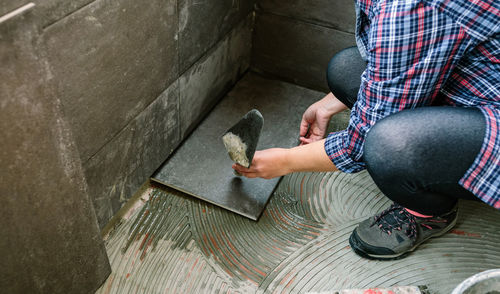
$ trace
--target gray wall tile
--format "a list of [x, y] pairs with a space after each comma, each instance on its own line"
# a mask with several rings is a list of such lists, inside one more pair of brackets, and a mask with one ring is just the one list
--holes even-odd
[[65, 114], [72, 127], [82, 160], [85, 162], [110, 140], [161, 93], [170, 84], [177, 78], [177, 64], [178, 52], [176, 34], [178, 25], [175, 0], [155, 0], [145, 3], [132, 0], [113, 1], [109, 0], [98, 0], [50, 26], [44, 31], [44, 42], [47, 49], [50, 68], [57, 92], [62, 101]]
[[31, 1], [27, 0], [20, 1], [18, 0], [2, 0], [0, 4], [0, 17], [24, 5], [29, 3]]
[[35, 0], [34, 3], [36, 3], [36, 8], [39, 12], [39, 21], [42, 27], [48, 26], [78, 10], [86, 5], [99, 0], [73, 0], [69, 1], [65, 0]]
[[104, 226], [113, 216], [114, 215], [112, 207], [111, 200], [109, 197], [101, 197], [103, 198], [93, 199], [92, 201], [95, 211], [99, 227], [101, 231]]
[[38, 47], [38, 30], [30, 12], [21, 17], [0, 25], [0, 130], [1, 145], [0, 150], [0, 189], [2, 197], [0, 224], [1, 228], [0, 249], [0, 285], [2, 293], [90, 293], [96, 290], [109, 274], [110, 269], [105, 249], [97, 225], [96, 217], [88, 194], [78, 153], [72, 137], [72, 131], [61, 112], [59, 99], [53, 93], [47, 82], [48, 75], [43, 55]]
[[269, 14], [258, 14], [256, 20], [252, 51], [252, 69], [258, 72], [272, 75], [303, 86], [327, 92], [326, 73], [327, 64], [333, 55], [344, 48], [355, 45], [354, 35], [329, 28], [299, 21], [290, 18]]
[[197, 124], [226, 91], [230, 89], [241, 75], [248, 68], [250, 60], [250, 50], [253, 15], [249, 14], [245, 20], [236, 27], [233, 31], [208, 53], [180, 77], [180, 121], [181, 137], [184, 138]]
[[221, 39], [237, 24], [242, 20], [253, 10], [254, 0], [214, 0], [210, 1], [188, 0], [178, 0], [179, 12], [179, 45], [180, 69], [181, 73], [188, 69], [192, 64]]
[[100, 207], [109, 204], [102, 199], [108, 199], [113, 216], [121, 207], [161, 164], [180, 142], [178, 109], [179, 95], [178, 81], [174, 83], [166, 90], [115, 137], [84, 165], [84, 169], [89, 187], [89, 194], [95, 199], [94, 203], [101, 229], [109, 221], [110, 215], [106, 214], [106, 209]]
[[286, 16], [307, 22], [324, 26], [347, 32], [355, 33], [355, 21], [354, 0], [296, 0], [292, 1], [282, 0], [257, 0], [258, 7], [265, 12]]
[[29, 3], [34, 3], [36, 8], [35, 10], [36, 16], [33, 20], [39, 27], [44, 27], [66, 16], [88, 4], [97, 0], [73, 0], [69, 1], [65, 0], [25, 0], [21, 1], [17, 0], [2, 0], [0, 3], [0, 16], [25, 5]]

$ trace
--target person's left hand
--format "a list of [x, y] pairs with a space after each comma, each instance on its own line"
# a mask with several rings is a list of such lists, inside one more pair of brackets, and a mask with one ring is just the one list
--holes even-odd
[[291, 172], [289, 169], [286, 158], [286, 156], [288, 149], [280, 148], [265, 149], [267, 150], [257, 151], [255, 153], [250, 167], [246, 168], [236, 163], [231, 167], [244, 176], [250, 178], [254, 178], [258, 177], [268, 179], [281, 176]]

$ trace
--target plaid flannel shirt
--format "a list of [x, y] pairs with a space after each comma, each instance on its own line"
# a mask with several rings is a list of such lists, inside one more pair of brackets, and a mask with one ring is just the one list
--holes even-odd
[[325, 144], [325, 150], [338, 169], [350, 173], [359, 171], [365, 168], [362, 158], [364, 140], [368, 131], [379, 120], [393, 113], [406, 109], [432, 105], [448, 105], [460, 107], [479, 107], [486, 118], [487, 130], [480, 153], [459, 183], [488, 204], [500, 209], [500, 0], [360, 0], [355, 2], [357, 7], [357, 22], [356, 37], [360, 52], [367, 62], [367, 66], [362, 75], [357, 101], [351, 111], [350, 122], [346, 130], [329, 134]]

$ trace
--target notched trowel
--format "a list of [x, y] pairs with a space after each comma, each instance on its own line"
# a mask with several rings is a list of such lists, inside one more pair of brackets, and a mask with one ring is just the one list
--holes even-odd
[[[226, 133], [222, 136], [222, 140], [231, 160], [245, 167], [249, 168], [254, 156], [264, 121], [262, 114], [257, 109], [252, 109], [239, 120], [236, 124], [226, 131]], [[240, 174], [235, 171], [238, 176]]]

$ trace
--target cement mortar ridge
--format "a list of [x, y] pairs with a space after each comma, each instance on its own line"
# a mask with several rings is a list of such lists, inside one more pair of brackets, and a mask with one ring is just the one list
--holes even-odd
[[[428, 285], [430, 293], [447, 293], [465, 278], [484, 269], [500, 267], [499, 250], [496, 245], [500, 240], [494, 224], [500, 220], [500, 216], [496, 211], [476, 202], [461, 202], [460, 208], [466, 217], [459, 220], [456, 231], [431, 241], [405, 259], [387, 262], [371, 261], [356, 256], [349, 247], [347, 240], [357, 223], [390, 205], [390, 201], [381, 194], [367, 173], [350, 174], [336, 173], [298, 173], [284, 177], [260, 220], [255, 222], [204, 202], [167, 189], [153, 186], [145, 190], [149, 198], [141, 209], [135, 211], [128, 220], [123, 221], [106, 242], [114, 273], [97, 293], [117, 293], [132, 289], [141, 293], [211, 293], [218, 292], [255, 293], [296, 293], [330, 291], [334, 289], [360, 289], [374, 287], [390, 288], [396, 285]], [[486, 225], [479, 229], [474, 226], [472, 218], [479, 219]]]

